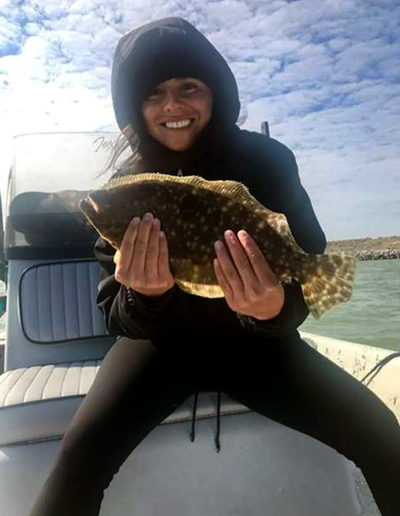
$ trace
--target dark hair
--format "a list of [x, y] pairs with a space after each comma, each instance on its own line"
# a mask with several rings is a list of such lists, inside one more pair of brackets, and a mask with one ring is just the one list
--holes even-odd
[[[135, 132], [130, 124], [127, 124], [121, 131], [114, 144], [112, 153], [107, 162], [104, 168], [96, 177], [99, 177], [108, 172], [113, 170], [112, 178], [117, 176], [137, 173], [142, 159], [141, 155], [138, 149], [140, 140], [136, 132]], [[129, 147], [133, 151], [119, 163], [119, 159]]]

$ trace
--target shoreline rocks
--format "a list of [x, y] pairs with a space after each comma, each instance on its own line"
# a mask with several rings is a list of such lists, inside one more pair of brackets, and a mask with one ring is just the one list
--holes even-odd
[[400, 249], [386, 249], [382, 250], [357, 250], [335, 251], [328, 251], [331, 252], [336, 252], [339, 254], [343, 254], [353, 256], [361, 261], [374, 260], [385, 260], [400, 259]]
[[393, 236], [389, 237], [367, 238], [332, 241], [328, 242], [326, 253], [335, 253], [353, 256], [360, 260], [385, 260], [400, 259], [400, 236]]

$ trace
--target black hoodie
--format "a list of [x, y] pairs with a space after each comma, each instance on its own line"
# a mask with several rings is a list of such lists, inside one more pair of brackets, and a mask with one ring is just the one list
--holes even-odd
[[[240, 107], [236, 81], [226, 61], [204, 36], [185, 20], [178, 18], [166, 18], [140, 27], [124, 36], [120, 41], [115, 52], [112, 74], [112, 95], [117, 121], [121, 129], [129, 123], [138, 134], [140, 141], [139, 150], [142, 158], [138, 172], [154, 171], [173, 174], [198, 175], [207, 179], [233, 179], [246, 184], [254, 197], [271, 210], [285, 213], [297, 243], [308, 253], [321, 253], [325, 250], [326, 240], [313, 211], [309, 198], [300, 182], [294, 154], [281, 143], [258, 133], [241, 130], [235, 125]], [[115, 280], [113, 257], [115, 250], [100, 237], [95, 245], [95, 253], [102, 266], [102, 277], [98, 291], [97, 305], [103, 310], [108, 331], [115, 335], [125, 335], [132, 338], [148, 338], [161, 348], [167, 348], [179, 336], [227, 330], [253, 332], [266, 337], [282, 337], [296, 330], [308, 315], [300, 287], [296, 282], [285, 286], [285, 302], [281, 313], [272, 320], [261, 321], [235, 313], [228, 306], [224, 298], [215, 299], [201, 298], [181, 291], [176, 285], [159, 298], [151, 298], [127, 289]], [[172, 151], [155, 141], [145, 130], [140, 108], [142, 101], [155, 85], [171, 78], [181, 76], [199, 78], [211, 88], [213, 95], [213, 110], [211, 120], [190, 149], [184, 152]]]
[[[309, 198], [300, 182], [294, 154], [279, 142], [257, 133], [241, 130], [235, 125], [240, 107], [236, 81], [226, 61], [204, 36], [185, 20], [178, 18], [167, 18], [142, 26], [126, 35], [120, 41], [115, 52], [112, 74], [112, 94], [116, 118], [121, 130], [129, 123], [140, 138], [139, 149], [142, 159], [133, 172], [159, 172], [183, 175], [199, 175], [206, 179], [232, 179], [244, 183], [253, 195], [267, 208], [285, 214], [297, 243], [308, 253], [321, 253], [325, 250], [326, 240], [313, 211]], [[203, 298], [185, 293], [175, 285], [161, 297], [150, 298], [125, 287], [115, 280], [113, 257], [115, 250], [100, 237], [95, 246], [95, 253], [101, 265], [101, 279], [98, 289], [97, 304], [104, 311], [106, 325], [110, 334], [138, 338], [148, 338], [161, 350], [167, 351], [183, 342], [177, 352], [187, 354], [188, 364], [202, 353], [214, 360], [216, 350], [206, 347], [211, 333], [229, 353], [229, 340], [243, 334], [243, 344], [246, 334], [256, 334], [266, 339], [291, 337], [309, 313], [299, 283], [285, 284], [285, 302], [280, 314], [273, 319], [262, 321], [233, 312], [228, 306], [224, 298], [214, 299]], [[172, 151], [158, 143], [146, 132], [140, 108], [142, 101], [154, 86], [173, 77], [194, 77], [203, 81], [211, 88], [213, 96], [213, 109], [210, 121], [191, 147], [185, 152]], [[216, 449], [220, 452], [220, 391], [218, 391]], [[195, 392], [191, 438], [193, 442], [197, 399]]]

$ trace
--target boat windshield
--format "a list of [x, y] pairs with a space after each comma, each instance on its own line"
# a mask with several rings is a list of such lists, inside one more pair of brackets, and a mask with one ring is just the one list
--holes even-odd
[[65, 258], [73, 256], [93, 255], [93, 245], [98, 236], [95, 230], [89, 224], [78, 206], [79, 201], [91, 190], [101, 187], [111, 176], [111, 171], [105, 172], [106, 166], [115, 147], [118, 133], [94, 132], [84, 133], [45, 133], [21, 135], [14, 138], [14, 158], [9, 179], [6, 210], [6, 230], [5, 245], [7, 258], [44, 258], [57, 256]]

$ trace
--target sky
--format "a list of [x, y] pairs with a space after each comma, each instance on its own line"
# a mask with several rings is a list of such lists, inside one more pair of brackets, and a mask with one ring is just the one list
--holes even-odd
[[11, 138], [15, 135], [32, 132], [117, 130], [110, 95], [110, 78], [113, 53], [120, 37], [137, 26], [168, 16], [182, 16], [206, 35], [228, 61], [238, 82], [242, 108], [238, 125], [244, 129], [260, 132], [261, 121], [268, 121], [271, 136], [288, 146], [296, 156], [301, 180], [309, 195], [328, 240], [400, 235], [400, 2], [396, 0], [216, 0], [128, 0], [47, 0], [39, 3], [35, 0], [0, 0], [0, 186], [4, 202], [4, 186], [12, 156]]

